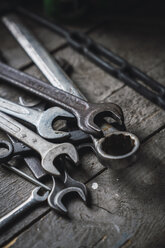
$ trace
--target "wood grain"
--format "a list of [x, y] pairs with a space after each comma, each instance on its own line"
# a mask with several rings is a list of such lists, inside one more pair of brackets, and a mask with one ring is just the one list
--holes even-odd
[[[114, 248], [121, 247], [154, 247], [165, 247], [164, 235], [165, 231], [164, 218], [164, 127], [164, 112], [147, 100], [117, 80], [108, 75], [85, 58], [68, 47], [52, 54], [64, 58], [75, 67], [72, 78], [78, 85], [86, 97], [91, 101], [97, 102], [104, 101], [113, 101], [123, 108], [128, 129], [138, 135], [142, 141], [148, 140], [142, 146], [139, 161], [130, 168], [124, 171], [117, 172], [109, 170], [105, 170], [92, 153], [86, 154], [81, 158], [82, 167], [73, 175], [78, 179], [84, 182], [90, 181], [87, 185], [91, 194], [91, 207], [86, 207], [75, 195], [68, 205], [70, 219], [61, 218], [51, 211], [47, 214], [48, 208], [44, 206], [35, 210], [17, 223], [6, 232], [0, 235], [0, 246], [11, 243], [13, 247], [91, 247], [110, 247]], [[103, 26], [90, 33], [92, 37], [127, 59], [162, 83], [164, 83], [164, 55], [162, 51], [164, 43], [164, 34], [148, 28], [144, 25], [133, 32], [129, 22], [125, 23], [117, 26], [114, 22]], [[2, 216], [28, 197], [33, 186], [1, 168], [0, 173], [0, 216]], [[45, 80], [37, 68], [31, 64], [29, 59], [7, 31], [1, 27], [2, 36], [0, 42], [3, 55], [9, 64], [17, 68], [28, 67], [25, 71]], [[54, 34], [44, 28], [28, 23], [30, 27], [43, 43], [49, 51], [53, 51], [64, 42]], [[0, 88], [0, 96], [18, 102], [18, 96], [27, 94], [1, 83]]]

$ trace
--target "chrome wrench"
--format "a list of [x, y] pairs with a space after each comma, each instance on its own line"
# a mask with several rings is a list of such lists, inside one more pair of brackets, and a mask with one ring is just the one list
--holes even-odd
[[22, 142], [33, 149], [40, 154], [41, 158], [41, 165], [45, 171], [56, 176], [60, 176], [61, 175], [59, 171], [55, 166], [53, 163], [56, 158], [61, 155], [68, 155], [75, 165], [78, 163], [78, 154], [75, 148], [72, 144], [68, 143], [54, 144], [49, 142], [45, 140], [35, 133], [4, 113], [0, 112], [0, 129], [1, 129]]
[[[36, 39], [30, 32], [22, 23], [17, 16], [13, 15], [8, 16], [3, 18], [3, 22], [23, 48], [53, 86], [57, 87], [75, 95], [86, 100], [86, 99], [80, 92], [77, 88], [69, 78], [52, 58], [49, 54]], [[103, 164], [107, 166], [111, 165], [111, 167], [116, 168], [122, 168], [126, 167], [134, 161], [136, 157], [136, 153], [138, 150], [140, 144], [138, 138], [134, 134], [127, 132], [123, 132], [119, 131], [112, 126], [107, 123], [103, 123], [101, 128], [104, 132], [106, 136], [100, 139], [91, 136], [94, 144], [95, 151], [98, 157]], [[110, 147], [109, 151], [107, 147]]]
[[69, 137], [69, 133], [68, 132], [58, 131], [53, 129], [53, 122], [57, 119], [61, 118], [68, 119], [75, 118], [71, 114], [66, 111], [61, 112], [61, 109], [57, 107], [52, 107], [44, 111], [38, 111], [34, 109], [23, 106], [20, 105], [0, 97], [0, 111], [1, 111], [10, 115], [14, 117], [16, 117], [31, 124], [36, 127], [37, 131], [43, 138], [56, 140], [61, 139], [59, 140]]
[[48, 191], [43, 194], [41, 191], [41, 187], [36, 187], [32, 192], [29, 198], [24, 202], [9, 213], [4, 216], [1, 218], [0, 219], [0, 230], [2, 231], [5, 229], [12, 223], [20, 217], [31, 209], [32, 209], [38, 205], [44, 202], [47, 198], [49, 193]]

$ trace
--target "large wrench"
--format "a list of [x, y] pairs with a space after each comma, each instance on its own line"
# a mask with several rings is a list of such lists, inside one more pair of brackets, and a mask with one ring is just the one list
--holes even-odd
[[40, 136], [47, 139], [54, 139], [52, 140], [63, 139], [69, 137], [69, 133], [68, 132], [58, 131], [53, 129], [53, 123], [56, 119], [63, 118], [68, 119], [74, 118], [73, 115], [66, 111], [61, 111], [61, 109], [57, 107], [52, 107], [44, 111], [38, 111], [34, 109], [19, 105], [3, 98], [0, 98], [0, 111], [1, 111], [8, 114], [18, 118], [31, 124], [36, 127], [37, 130]]
[[20, 216], [26, 213], [24, 212], [28, 212], [28, 210], [32, 209], [36, 206], [44, 202], [47, 198], [49, 193], [48, 191], [41, 195], [40, 190], [41, 192], [41, 187], [36, 187], [32, 192], [29, 198], [24, 202], [16, 208], [9, 213], [4, 216], [1, 218], [0, 219], [0, 230], [2, 231], [7, 228], [10, 224], [20, 217], [22, 217]]
[[[27, 53], [33, 61], [43, 73], [53, 86], [60, 88], [81, 98], [86, 99], [80, 92], [70, 79], [65, 74], [55, 61], [51, 57], [48, 53], [36, 39], [19, 20], [15, 15], [10, 15], [2, 19], [4, 23], [19, 43]], [[128, 132], [122, 132], [117, 130], [109, 124], [105, 123], [101, 127], [102, 131], [103, 129], [107, 135], [99, 140], [91, 136], [99, 159], [105, 165], [110, 165], [116, 168], [123, 168], [129, 165], [136, 156], [134, 156], [139, 147], [139, 140], [135, 135]]]
[[40, 80], [22, 72], [19, 73], [19, 71], [4, 64], [4, 63], [0, 62], [0, 78], [5, 81], [12, 84], [33, 94], [44, 99], [45, 100], [57, 105], [72, 113], [76, 116], [78, 125], [81, 130], [85, 132], [90, 133], [97, 136], [102, 134], [101, 130], [95, 123], [95, 118], [98, 116], [104, 117], [109, 116], [113, 118], [121, 124], [123, 123], [123, 113], [120, 107], [113, 103], [106, 103], [106, 105], [102, 103], [96, 104], [98, 103], [90, 103], [61, 90], [45, 83]]
[[60, 176], [61, 174], [58, 169], [57, 169], [53, 163], [56, 158], [60, 155], [68, 155], [72, 161], [76, 164], [78, 163], [78, 154], [75, 148], [72, 144], [68, 143], [54, 144], [49, 142], [45, 140], [35, 133], [4, 113], [0, 112], [0, 128], [19, 140], [39, 153], [41, 157], [41, 164], [45, 171], [56, 176]]

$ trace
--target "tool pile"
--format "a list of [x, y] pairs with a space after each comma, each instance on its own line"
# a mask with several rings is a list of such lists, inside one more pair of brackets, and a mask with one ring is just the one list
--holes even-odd
[[[4, 24], [33, 61], [49, 81], [51, 85], [40, 80], [25, 73], [15, 69], [0, 61], [0, 80], [24, 90], [38, 97], [30, 106], [21, 96], [19, 105], [0, 97], [0, 129], [6, 132], [10, 141], [1, 141], [0, 146], [6, 148], [9, 152], [0, 155], [0, 161], [6, 167], [35, 184], [39, 186], [33, 190], [31, 195], [28, 200], [8, 214], [0, 219], [0, 229], [6, 228], [13, 221], [30, 208], [38, 204], [47, 200], [50, 207], [61, 214], [66, 214], [67, 210], [62, 201], [63, 197], [70, 192], [76, 192], [86, 204], [87, 198], [87, 190], [84, 184], [72, 178], [68, 173], [68, 169], [71, 165], [75, 166], [75, 171], [79, 162], [79, 151], [86, 147], [93, 150], [102, 164], [113, 169], [118, 169], [125, 168], [132, 164], [135, 160], [139, 145], [139, 139], [133, 134], [125, 131], [123, 111], [116, 103], [89, 103], [78, 89], [57, 63], [42, 46], [39, 42], [23, 24], [21, 19], [15, 14], [8, 14], [1, 19]], [[11, 159], [22, 156], [25, 162], [32, 172], [35, 178], [29, 176], [8, 163]], [[61, 119], [66, 121], [66, 130], [54, 130], [54, 122]], [[50, 188], [45, 184], [42, 183], [42, 179], [49, 175], [52, 181], [52, 185]], [[48, 109], [46, 103], [50, 103]]]

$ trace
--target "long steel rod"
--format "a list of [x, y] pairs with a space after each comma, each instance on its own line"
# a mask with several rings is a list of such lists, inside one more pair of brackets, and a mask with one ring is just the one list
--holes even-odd
[[34, 184], [35, 185], [40, 186], [45, 189], [49, 191], [51, 191], [51, 189], [49, 187], [37, 180], [28, 175], [17, 168], [8, 164], [2, 164], [2, 166], [15, 173], [21, 177], [22, 177], [28, 181]]

